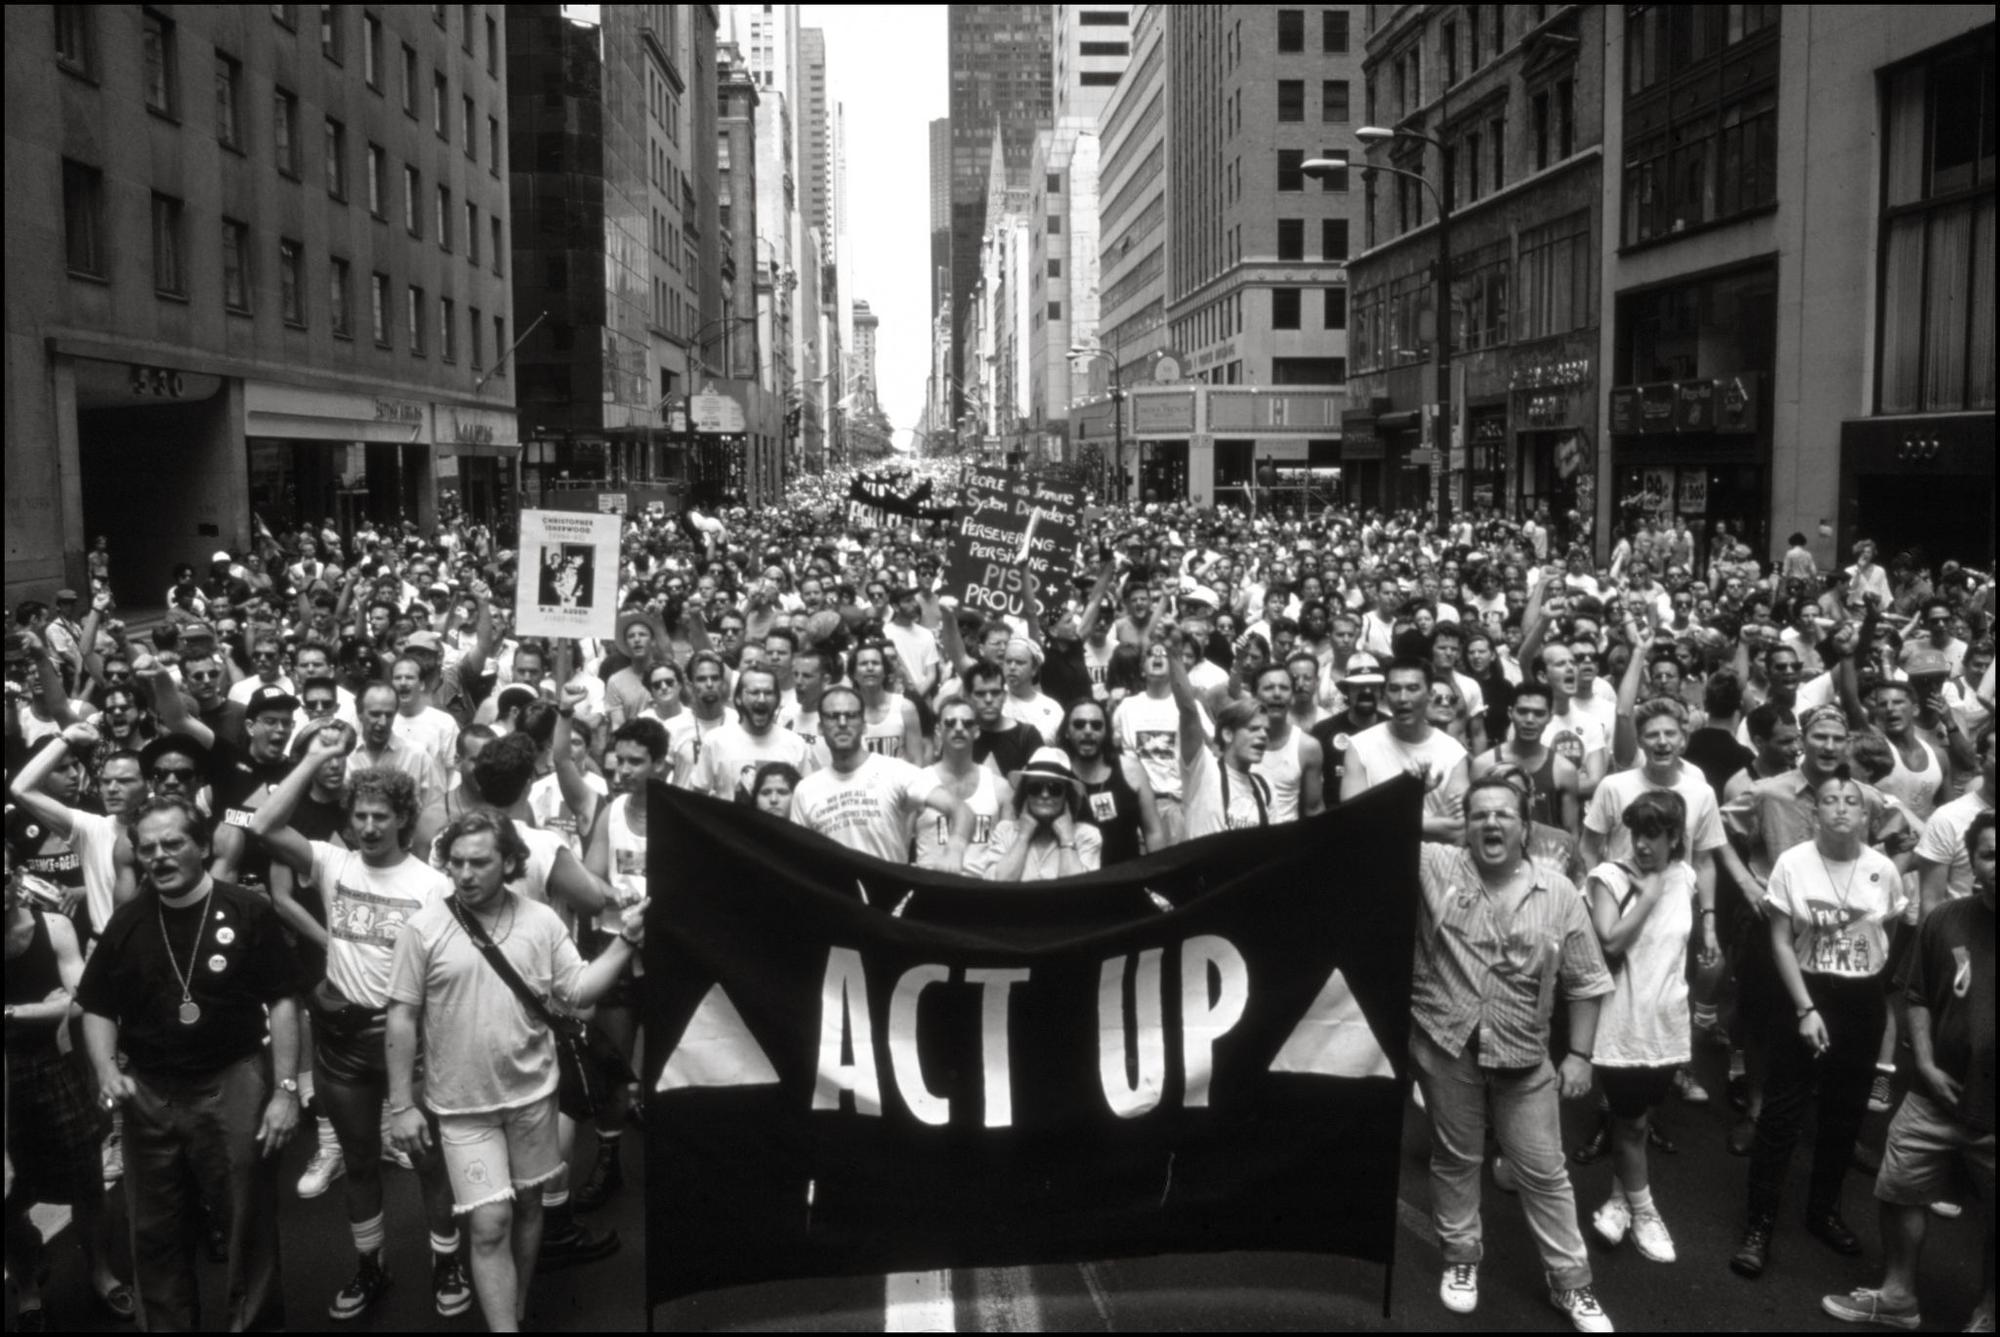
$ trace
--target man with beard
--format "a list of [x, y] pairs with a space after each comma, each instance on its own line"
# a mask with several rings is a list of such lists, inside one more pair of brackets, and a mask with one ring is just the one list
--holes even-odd
[[133, 847], [149, 888], [116, 911], [85, 967], [78, 993], [89, 1052], [105, 1102], [124, 1111], [127, 1208], [131, 1219], [135, 1290], [147, 1331], [193, 1331], [202, 1328], [195, 1254], [202, 1233], [188, 1226], [199, 1204], [207, 1201], [227, 1228], [226, 1313], [215, 1322], [233, 1332], [284, 1328], [276, 1185], [277, 1157], [297, 1125], [297, 995], [303, 986], [300, 970], [266, 899], [208, 875], [202, 821], [188, 801], [157, 797], [141, 807]]
[[944, 871], [960, 872], [975, 825], [971, 810], [934, 775], [904, 759], [867, 750], [864, 746], [866, 711], [860, 692], [848, 686], [829, 687], [821, 699], [820, 720], [830, 764], [801, 778], [794, 792], [790, 819], [845, 846], [896, 864], [909, 861], [914, 824], [926, 807], [950, 822], [950, 834], [937, 866]]
[[1102, 838], [1101, 863], [1106, 866], [1165, 848], [1157, 803], [1144, 766], [1117, 746], [1102, 702], [1081, 699], [1070, 707], [1059, 741], [1083, 790], [1079, 821], [1096, 826]]
[[[736, 693], [738, 722], [722, 725], [707, 735], [683, 782], [683, 786], [727, 800], [748, 800], [748, 787], [759, 766], [772, 761], [789, 763], [803, 775], [818, 767], [814, 748], [796, 733], [777, 725], [778, 691], [775, 673], [765, 667], [748, 668], [739, 673]], [[699, 700], [701, 668], [695, 673]]]
[[1260, 670], [1253, 683], [1254, 698], [1266, 719], [1266, 745], [1251, 770], [1267, 782], [1270, 793], [1270, 820], [1275, 823], [1297, 820], [1323, 811], [1323, 753], [1316, 741], [1292, 721], [1293, 681], [1290, 670], [1281, 664], [1270, 664]]
[[1382, 692], [1391, 715], [1388, 720], [1351, 737], [1342, 784], [1342, 800], [1347, 802], [1367, 790], [1406, 773], [1420, 777], [1425, 790], [1423, 826], [1426, 840], [1456, 841], [1463, 829], [1462, 802], [1468, 783], [1467, 757], [1463, 747], [1451, 735], [1433, 727], [1427, 716], [1432, 670], [1427, 660], [1401, 659], [1391, 662]]
[[699, 651], [688, 660], [687, 676], [691, 697], [689, 726], [672, 736], [672, 772], [675, 784], [690, 788], [689, 779], [709, 737], [725, 727], [735, 725], [739, 719], [736, 710], [725, 704], [727, 672], [723, 658], [714, 651]]
[[1383, 682], [1378, 663], [1372, 654], [1357, 651], [1347, 660], [1347, 672], [1341, 684], [1347, 707], [1312, 727], [1310, 734], [1321, 747], [1324, 802], [1338, 803], [1344, 786], [1347, 749], [1353, 737], [1383, 720], [1378, 712], [1380, 688]]

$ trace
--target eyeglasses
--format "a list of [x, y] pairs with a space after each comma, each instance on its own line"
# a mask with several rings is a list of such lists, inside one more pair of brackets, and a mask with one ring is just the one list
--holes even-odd
[[671, 679], [661, 678], [650, 681], [649, 685], [654, 691], [673, 689], [677, 689], [678, 683]]
[[218, 681], [222, 676], [221, 671], [191, 672], [186, 675], [191, 681]]
[[1103, 733], [1106, 727], [1102, 721], [1090, 720], [1075, 720], [1070, 723], [1069, 728], [1071, 732]]
[[306, 710], [311, 713], [332, 712], [337, 710], [337, 701], [333, 699], [308, 699], [303, 703]]
[[156, 781], [177, 781], [183, 783], [193, 782], [199, 772], [191, 768], [180, 768], [156, 767], [152, 774], [152, 778]]
[[976, 720], [964, 718], [948, 718], [940, 721], [939, 727], [941, 731], [947, 730], [970, 731], [976, 728]]
[[1024, 794], [1029, 798], [1052, 797], [1064, 797], [1068, 787], [1060, 782], [1031, 782], [1024, 785]]

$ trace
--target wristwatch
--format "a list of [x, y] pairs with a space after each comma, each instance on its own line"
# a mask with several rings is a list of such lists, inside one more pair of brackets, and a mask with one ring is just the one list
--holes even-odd
[[297, 1098], [299, 1094], [299, 1084], [293, 1077], [280, 1080], [277, 1084], [278, 1089]]

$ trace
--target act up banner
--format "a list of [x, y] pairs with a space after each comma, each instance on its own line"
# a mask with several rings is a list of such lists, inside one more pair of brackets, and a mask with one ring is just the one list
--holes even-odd
[[651, 904], [645, 952], [649, 1301], [778, 1278], [1077, 1261], [1176, 1252], [1244, 1250], [1322, 1251], [1392, 1262], [1422, 798], [1414, 781], [1401, 781], [1305, 823], [1218, 835], [1075, 880], [996, 886], [879, 862], [753, 810], [655, 784], [649, 806]]

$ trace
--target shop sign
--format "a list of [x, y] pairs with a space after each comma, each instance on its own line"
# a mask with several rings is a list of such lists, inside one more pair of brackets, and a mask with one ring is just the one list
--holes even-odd
[[739, 434], [745, 431], [746, 421], [742, 405], [732, 397], [716, 392], [710, 384], [701, 393], [691, 397], [690, 408], [693, 431], [704, 434]]
[[420, 401], [410, 401], [377, 396], [373, 401], [376, 421], [398, 424], [417, 426], [424, 423], [426, 405]]
[[1591, 360], [1587, 357], [1553, 362], [1528, 364], [1514, 367], [1510, 373], [1509, 390], [1529, 390], [1581, 386], [1587, 384], [1591, 377]]
[[1698, 432], [1711, 430], [1714, 425], [1715, 381], [1705, 379], [1675, 383], [1675, 405], [1674, 426], [1677, 431]]
[[1708, 471], [1705, 466], [1690, 466], [1680, 468], [1678, 475], [1678, 509], [1682, 514], [1703, 515], [1707, 512]]
[[1676, 471], [1672, 466], [1660, 467], [1648, 467], [1640, 469], [1641, 495], [1633, 500], [1640, 508], [1650, 512], [1669, 512], [1673, 510], [1676, 485]]
[[598, 493], [597, 501], [599, 513], [624, 515], [628, 509], [627, 493], [608, 491]]
[[1715, 427], [1716, 432], [1741, 434], [1754, 433], [1757, 428], [1757, 398], [1759, 379], [1757, 373], [1744, 373], [1721, 378], [1715, 383], [1718, 391]]

